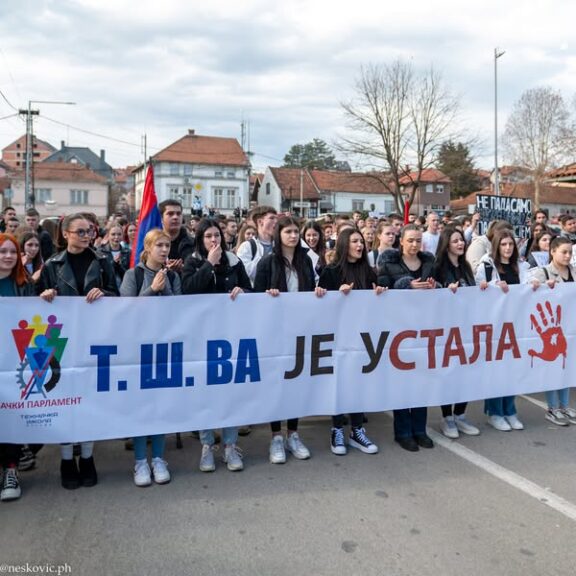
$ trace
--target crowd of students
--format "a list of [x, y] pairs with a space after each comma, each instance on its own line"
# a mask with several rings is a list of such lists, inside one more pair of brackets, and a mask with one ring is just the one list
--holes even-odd
[[[518, 241], [508, 221], [493, 221], [484, 236], [477, 231], [478, 216], [457, 219], [432, 213], [423, 221], [413, 217], [407, 225], [399, 214], [378, 220], [357, 214], [303, 223], [292, 216], [278, 215], [272, 207], [256, 207], [245, 222], [219, 217], [193, 218], [184, 227], [182, 205], [174, 199], [161, 202], [162, 228], [147, 233], [140, 261], [133, 269], [128, 266], [136, 225], [113, 218], [103, 231], [92, 213], [78, 213], [63, 218], [53, 234], [39, 225], [39, 215], [33, 208], [27, 212], [22, 226], [13, 209], [4, 209], [0, 244], [0, 297], [39, 297], [50, 303], [60, 296], [83, 297], [89, 303], [108, 296], [177, 296], [183, 294], [229, 294], [233, 300], [248, 292], [262, 292], [276, 298], [282, 292], [314, 292], [319, 299], [332, 289], [347, 295], [351, 290], [370, 290], [380, 295], [386, 289], [432, 290], [445, 288], [453, 291], [477, 286], [482, 290], [493, 284], [506, 292], [511, 284], [530, 283], [535, 290], [542, 284], [576, 281], [576, 270], [572, 265], [572, 246], [576, 241], [576, 218], [563, 215], [559, 232], [548, 226], [546, 213], [538, 210], [528, 241]], [[172, 479], [165, 458], [165, 435], [133, 438], [135, 485], [166, 484]], [[379, 446], [366, 434], [364, 413], [332, 415], [328, 444], [335, 455], [345, 455], [349, 447], [375, 455]], [[92, 441], [77, 445], [61, 444], [61, 485], [67, 489], [94, 486], [98, 481]], [[18, 471], [32, 467], [39, 446], [23, 446], [0, 443], [0, 462], [3, 472], [0, 501], [16, 500], [21, 495]], [[435, 446], [426, 431], [428, 407], [394, 410], [394, 440], [404, 449], [413, 452]], [[274, 464], [286, 463], [287, 454], [304, 461], [312, 456], [298, 432], [298, 417], [285, 422], [270, 422], [269, 461]], [[484, 401], [489, 424], [497, 431], [523, 430], [512, 395]], [[442, 406], [441, 432], [448, 438], [480, 434], [480, 429], [466, 418], [467, 403]], [[569, 406], [569, 388], [545, 393], [549, 405], [544, 418], [560, 427], [576, 423], [576, 411]], [[242, 471], [244, 464], [238, 444], [239, 428], [222, 429], [223, 460], [230, 471]], [[202, 472], [214, 472], [217, 431], [204, 429], [197, 434], [202, 446], [199, 468]], [[8, 226], [16, 218], [18, 226]], [[148, 443], [152, 454], [148, 461]]]

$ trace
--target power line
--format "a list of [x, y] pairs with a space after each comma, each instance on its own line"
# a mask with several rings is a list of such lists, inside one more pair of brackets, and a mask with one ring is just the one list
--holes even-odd
[[2, 117], [0, 117], [0, 121], [3, 120], [11, 118], [18, 116], [17, 112], [16, 114], [12, 114]]
[[141, 148], [141, 143], [136, 144], [136, 143], [126, 141], [112, 137], [90, 131], [73, 126], [48, 117], [44, 115], [42, 117], [43, 119], [65, 127], [74, 130], [90, 135], [123, 144], [130, 146]]
[[0, 95], [8, 105], [8, 106], [12, 108], [13, 110], [18, 111], [18, 109], [14, 106], [12, 104], [7, 98], [4, 93], [0, 89]]

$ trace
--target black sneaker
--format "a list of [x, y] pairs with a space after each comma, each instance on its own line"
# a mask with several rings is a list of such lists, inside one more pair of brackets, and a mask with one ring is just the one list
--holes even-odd
[[63, 488], [71, 490], [76, 489], [80, 487], [80, 477], [76, 462], [74, 458], [70, 460], [61, 460], [61, 465], [60, 469], [61, 475], [61, 484]]
[[26, 445], [21, 446], [21, 452], [20, 457], [18, 463], [18, 471], [25, 471], [30, 470], [34, 468], [36, 463], [35, 456], [31, 449]]
[[345, 442], [343, 428], [332, 428], [331, 433], [331, 450], [333, 454], [340, 455], [346, 455], [347, 449]]
[[363, 427], [352, 428], [350, 433], [349, 442], [350, 446], [358, 449], [367, 454], [374, 454], [378, 452], [378, 446], [373, 443], [366, 435], [365, 430]]
[[96, 485], [98, 481], [97, 473], [96, 471], [93, 456], [88, 458], [79, 458], [79, 470], [80, 482], [82, 486], [87, 487], [92, 487]]
[[9, 468], [4, 471], [4, 475], [2, 485], [2, 489], [0, 493], [0, 501], [9, 501], [19, 499], [21, 495], [21, 490], [19, 482], [18, 475], [16, 468]]

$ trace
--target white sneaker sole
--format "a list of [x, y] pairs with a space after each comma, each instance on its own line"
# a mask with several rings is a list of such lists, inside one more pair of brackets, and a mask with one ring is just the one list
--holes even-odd
[[374, 454], [378, 453], [378, 447], [374, 444], [369, 447], [364, 446], [351, 438], [350, 438], [348, 442], [350, 446], [359, 450], [367, 454]]

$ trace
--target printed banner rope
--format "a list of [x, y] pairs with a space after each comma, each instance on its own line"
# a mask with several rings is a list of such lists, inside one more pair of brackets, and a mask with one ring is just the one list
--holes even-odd
[[498, 288], [421, 291], [399, 290], [377, 295], [370, 291], [330, 292], [321, 299], [310, 293], [281, 294], [277, 299], [265, 294], [241, 294], [234, 302], [226, 295], [186, 296], [154, 298], [104, 298], [90, 305], [80, 298], [57, 298], [51, 305], [36, 298], [0, 298], [0, 441], [19, 443], [75, 442], [197, 430], [274, 421], [298, 417], [438, 405], [570, 387], [576, 354], [573, 350], [576, 327], [576, 286], [568, 284], [532, 291], [531, 286], [513, 286], [506, 295]]

